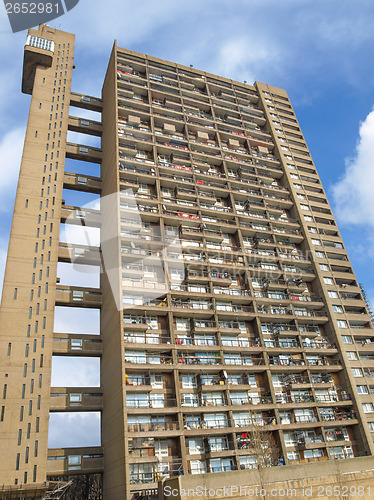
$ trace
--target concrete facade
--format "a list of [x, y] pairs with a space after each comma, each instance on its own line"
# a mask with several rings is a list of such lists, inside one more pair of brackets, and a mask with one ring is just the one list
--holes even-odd
[[228, 500], [237, 500], [245, 498], [274, 498], [278, 500], [284, 498], [309, 498], [314, 499], [347, 498], [351, 499], [359, 497], [367, 500], [372, 498], [374, 481], [374, 459], [369, 457], [336, 461], [331, 461], [327, 464], [319, 463], [258, 470], [244, 471], [236, 471], [215, 476], [208, 474], [197, 476], [183, 476], [164, 480], [159, 489], [159, 500], [165, 500], [169, 499], [178, 500], [197, 498], [207, 499], [216, 498], [224, 498]]
[[[75, 36], [41, 25], [38, 30], [30, 30], [26, 46], [22, 90], [32, 96], [11, 232], [0, 316], [1, 381], [0, 450], [1, 481], [6, 485], [43, 484], [48, 479], [71, 474], [103, 473], [105, 499], [156, 497], [158, 480], [165, 477], [202, 475], [213, 478], [262, 465], [272, 465], [275, 474], [282, 474], [285, 465], [330, 461], [373, 454], [374, 332], [366, 306], [324, 191], [286, 91], [260, 82], [248, 85], [120, 48], [114, 44], [100, 98], [71, 91]], [[101, 415], [101, 447], [48, 449], [48, 417], [51, 412], [98, 411]], [[50, 387], [53, 356], [100, 357], [101, 387]], [[100, 310], [100, 334], [55, 332], [53, 326], [55, 306]], [[57, 263], [91, 265], [101, 270], [99, 289], [59, 284]], [[101, 247], [59, 241], [61, 224], [101, 228]], [[66, 193], [93, 193], [100, 196], [100, 210], [64, 204]], [[101, 137], [101, 148], [66, 142], [68, 130]], [[100, 165], [101, 176], [69, 171], [70, 160], [82, 165]], [[76, 107], [100, 113], [100, 121], [73, 115]]]

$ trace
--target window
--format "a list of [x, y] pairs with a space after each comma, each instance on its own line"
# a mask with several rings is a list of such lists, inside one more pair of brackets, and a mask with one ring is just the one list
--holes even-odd
[[185, 374], [186, 375], [182, 375], [182, 387], [185, 388], [192, 388], [197, 387], [197, 384], [195, 375], [191, 375]]
[[332, 307], [334, 312], [337, 313], [343, 313], [343, 309], [342, 307], [337, 305], [333, 305]]
[[168, 456], [168, 443], [166, 439], [164, 440], [155, 440], [155, 455], [160, 457], [164, 456]]
[[83, 346], [83, 342], [82, 339], [77, 339], [71, 338], [70, 342], [71, 344], [71, 350], [82, 350]]
[[328, 293], [329, 298], [339, 298], [338, 293], [334, 291], [329, 290]]
[[357, 360], [358, 358], [356, 352], [351, 351], [347, 351], [346, 354], [347, 354], [347, 358], [350, 360]]
[[320, 251], [316, 251], [316, 253], [315, 251], [316, 257], [321, 258], [325, 258], [325, 253]]
[[363, 409], [364, 413], [373, 413], [374, 411], [374, 405], [371, 403], [363, 403]]
[[361, 368], [352, 368], [352, 373], [354, 377], [363, 377], [363, 372]]
[[308, 215], [304, 215], [304, 220], [309, 222], [313, 222], [313, 217], [312, 217]]
[[314, 227], [308, 227], [308, 231], [311, 233], [318, 233], [317, 229]]
[[82, 394], [78, 393], [72, 393], [69, 395], [69, 399], [70, 405], [80, 405], [82, 402]]
[[81, 456], [79, 455], [72, 455], [68, 457], [68, 469], [71, 470], [79, 470], [81, 467]]
[[321, 241], [316, 239], [312, 239], [311, 242], [312, 240], [312, 244], [319, 246], [321, 245]]
[[310, 211], [310, 210], [309, 206], [302, 204], [300, 206], [301, 209], [306, 211]]
[[287, 452], [287, 459], [291, 461], [300, 459], [300, 453], [295, 451], [289, 451], [291, 452]]
[[367, 394], [369, 393], [368, 388], [366, 385], [358, 385], [357, 387], [356, 385], [358, 393], [361, 394]]
[[183, 397], [182, 406], [193, 406], [195, 407], [199, 406], [198, 394], [183, 394]]
[[162, 375], [161, 373], [153, 373], [155, 374], [151, 374], [150, 380], [152, 388], [164, 388]]
[[54, 42], [51, 40], [35, 36], [29, 35], [28, 36], [26, 41], [26, 45], [29, 45], [36, 48], [39, 48], [50, 51], [54, 52]]
[[195, 454], [204, 453], [204, 445], [203, 438], [199, 438], [195, 437], [197, 438], [191, 438], [187, 439], [187, 445], [189, 449], [189, 454]]
[[374, 422], [368, 422], [368, 425], [370, 432], [374, 432]]
[[205, 462], [200, 460], [191, 460], [190, 463], [191, 470], [191, 474], [202, 474], [207, 472], [207, 466]]
[[315, 448], [317, 449], [305, 450], [304, 451], [304, 458], [307, 459], [318, 458], [323, 456], [323, 453], [322, 449], [321, 449]]
[[255, 456], [248, 455], [250, 456], [241, 456], [239, 457], [240, 469], [249, 469], [256, 468], [257, 461]]
[[324, 277], [323, 279], [325, 284], [333, 285], [334, 283], [333, 279], [328, 277]]
[[346, 321], [344, 320], [337, 320], [337, 326], [340, 328], [348, 328], [348, 325]]
[[321, 270], [324, 271], [329, 271], [329, 266], [325, 264], [319, 264]]

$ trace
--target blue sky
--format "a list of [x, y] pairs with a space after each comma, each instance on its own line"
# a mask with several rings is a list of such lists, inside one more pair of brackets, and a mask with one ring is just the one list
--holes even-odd
[[[249, 83], [258, 80], [287, 90], [328, 196], [359, 281], [363, 281], [371, 298], [374, 298], [374, 157], [372, 151], [374, 143], [374, 72], [373, 58], [374, 38], [374, 2], [370, 0], [229, 0], [192, 0], [185, 2], [170, 0], [131, 2], [124, 0], [80, 0], [77, 7], [50, 25], [76, 34], [75, 65], [73, 90], [99, 96], [113, 41], [116, 37], [119, 46], [188, 65], [217, 74]], [[0, 284], [2, 280], [21, 153], [30, 97], [20, 93], [23, 54], [26, 32], [12, 35], [4, 7], [0, 6], [0, 34], [2, 49], [0, 55], [0, 140]]]

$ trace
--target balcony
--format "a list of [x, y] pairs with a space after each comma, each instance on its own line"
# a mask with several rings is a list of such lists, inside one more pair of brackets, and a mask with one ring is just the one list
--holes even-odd
[[133, 433], [144, 432], [159, 432], [166, 431], [166, 432], [179, 430], [179, 425], [178, 421], [166, 420], [165, 422], [159, 423], [134, 423], [128, 424], [128, 431]]
[[148, 323], [149, 319], [147, 317], [143, 316], [131, 316], [125, 317], [124, 316], [124, 320], [123, 327], [125, 331], [132, 330], [141, 331], [145, 331], [151, 328], [149, 324]]
[[212, 271], [210, 274], [212, 283], [215, 285], [224, 286], [230, 286], [232, 283], [232, 276], [228, 273], [221, 273]]
[[279, 404], [284, 404], [307, 403], [314, 402], [314, 398], [311, 392], [309, 393], [301, 394], [285, 395], [287, 394], [277, 395], [276, 398], [276, 403]]
[[169, 365], [173, 363], [172, 355], [168, 355], [156, 353], [152, 354], [153, 353], [145, 353], [139, 352], [139, 354], [125, 353], [125, 364], [150, 364], [157, 365], [162, 364]]
[[304, 360], [299, 357], [290, 357], [286, 358], [286, 357], [281, 358], [277, 356], [269, 356], [269, 364], [284, 367], [292, 366], [293, 367], [299, 367], [303, 366], [303, 368], [306, 364]]
[[240, 355], [233, 357], [235, 356], [228, 354], [230, 353], [225, 353], [224, 358], [224, 364], [227, 366], [231, 366], [233, 365], [238, 366], [255, 367], [260, 366], [265, 364], [263, 358], [258, 358], [251, 356]]
[[242, 317], [244, 319], [249, 321], [255, 317], [255, 309], [250, 306], [245, 306], [232, 304], [228, 304], [222, 308], [220, 305], [217, 305], [216, 310], [217, 314], [220, 318], [235, 319]]
[[337, 410], [335, 411], [329, 412], [325, 414], [326, 413], [321, 413], [321, 417], [322, 421], [341, 421], [352, 420], [356, 420], [356, 415], [354, 411]]
[[323, 341], [315, 340], [317, 341], [311, 340], [307, 341], [306, 339], [303, 339], [302, 344], [305, 349], [313, 349], [332, 350], [336, 350], [337, 348], [335, 344], [331, 343], [326, 340], [321, 340]]
[[332, 359], [325, 357], [318, 357], [318, 359], [312, 358], [314, 359], [308, 359], [308, 353], [306, 356], [306, 364], [309, 366], [324, 366], [337, 367], [341, 367], [341, 362], [337, 359]]
[[[131, 393], [127, 392], [126, 408], [131, 409], [137, 409], [160, 408], [169, 408], [177, 406], [177, 399], [170, 397], [165, 397], [154, 399], [152, 399], [152, 395], [148, 395], [148, 398], [137, 399], [133, 397], [135, 393]], [[165, 396], [162, 394], [157, 394], [157, 396]]]
[[176, 337], [176, 345], [184, 345], [205, 346], [214, 346], [218, 345], [218, 340], [214, 337], [210, 335], [209, 337], [205, 339], [200, 336], [197, 338], [191, 338], [193, 337], [183, 335], [183, 338], [178, 337], [177, 339]]
[[195, 191], [193, 190], [185, 189], [187, 188], [176, 187], [175, 190], [175, 196], [177, 199], [188, 200], [196, 200], [196, 198], [197, 196]]
[[222, 365], [222, 360], [219, 354], [211, 355], [207, 354], [206, 356], [195, 356], [187, 354], [180, 353], [178, 356], [178, 363], [184, 365]]
[[283, 377], [283, 382], [286, 387], [293, 388], [299, 388], [300, 386], [311, 385], [311, 383], [308, 377], [307, 376], [303, 376], [299, 374], [284, 374]]
[[155, 333], [148, 333], [144, 334], [138, 333], [126, 333], [125, 331], [124, 338], [124, 343], [145, 344], [153, 344], [151, 345], [160, 344], [171, 344], [170, 336], [165, 334]]
[[195, 272], [187, 271], [187, 277], [185, 278], [188, 283], [206, 283], [209, 279], [209, 274], [205, 272]]
[[218, 331], [222, 334], [227, 333], [229, 334], [238, 335], [242, 333], [242, 331], [237, 321], [219, 321], [218, 327]]
[[345, 401], [347, 402], [351, 401], [351, 398], [349, 394], [345, 393], [345, 391], [341, 391], [343, 392], [338, 393], [323, 395], [316, 395], [315, 400], [318, 403], [322, 403], [341, 402]]
[[184, 421], [184, 429], [188, 431], [189, 430], [201, 430], [210, 429], [225, 428], [230, 426], [229, 421], [211, 419], [207, 420], [202, 420], [204, 419], [196, 418], [198, 419], [188, 420], [188, 419]]
[[[207, 312], [213, 310], [213, 304], [209, 302], [201, 302], [201, 303], [185, 300], [186, 301], [180, 300], [173, 300], [171, 304], [172, 308], [183, 309], [185, 309], [188, 316], [193, 316], [193, 311]], [[213, 313], [209, 312], [209, 316]]]
[[207, 320], [200, 321], [198, 320], [192, 319], [191, 322], [192, 333], [197, 334], [213, 333], [217, 332], [217, 326], [215, 321]]
[[[250, 392], [248, 395], [248, 398], [237, 398], [231, 393], [230, 397], [230, 401], [232, 406], [240, 406], [249, 404], [250, 405], [267, 404], [271, 404], [273, 403], [272, 398], [270, 394], [256, 395], [258, 394], [251, 396]], [[230, 389], [232, 390], [233, 388], [231, 385]]]

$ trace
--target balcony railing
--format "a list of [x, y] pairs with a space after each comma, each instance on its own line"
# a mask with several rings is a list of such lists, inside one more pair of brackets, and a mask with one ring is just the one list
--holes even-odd
[[315, 400], [316, 402], [320, 403], [329, 402], [346, 401], [350, 401], [351, 397], [347, 394], [341, 393], [341, 394], [321, 395], [316, 395]]
[[203, 357], [199, 357], [188, 355], [180, 354], [179, 353], [177, 362], [181, 364], [194, 365], [220, 365], [222, 364], [222, 360], [220, 356], [219, 355], [215, 356], [215, 355]]
[[144, 400], [126, 400], [126, 408], [154, 408], [177, 407], [177, 400], [173, 398], [163, 398], [165, 399], [150, 400], [152, 399]]
[[131, 334], [125, 334], [124, 337], [124, 341], [128, 343], [135, 343], [158, 344], [170, 344], [170, 337], [166, 335], [156, 334], [148, 334], [144, 335], [138, 334], [133, 334], [129, 333]]
[[229, 427], [229, 425], [228, 421], [216, 420], [211, 420], [207, 421], [199, 419], [200, 420], [195, 420], [192, 422], [185, 421], [184, 424], [184, 429], [187, 430], [205, 429], [214, 428], [222, 428]]
[[141, 355], [143, 354], [127, 356], [125, 356], [125, 363], [140, 364], [172, 364], [172, 356], [155, 355], [147, 354]]
[[147, 432], [162, 431], [166, 431], [179, 430], [179, 425], [178, 421], [166, 421], [168, 422], [156, 423], [128, 423], [128, 432]]
[[356, 415], [353, 411], [351, 412], [336, 412], [329, 414], [321, 414], [321, 419], [324, 421], [332, 421], [347, 420], [351, 420], [356, 419]]

